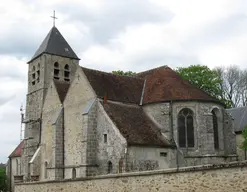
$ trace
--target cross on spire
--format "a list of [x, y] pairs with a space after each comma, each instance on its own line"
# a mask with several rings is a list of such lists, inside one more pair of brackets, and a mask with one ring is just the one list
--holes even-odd
[[58, 19], [55, 15], [55, 9], [53, 12], [53, 16], [50, 17], [53, 18], [53, 26], [55, 26], [55, 20]]

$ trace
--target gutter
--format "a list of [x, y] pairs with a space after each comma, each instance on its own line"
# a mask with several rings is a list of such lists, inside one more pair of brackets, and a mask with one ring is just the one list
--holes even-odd
[[173, 101], [170, 101], [170, 109], [169, 113], [170, 117], [170, 134], [171, 134], [170, 136], [171, 140], [175, 143], [176, 149], [176, 167], [178, 171], [179, 169], [179, 157], [178, 159], [179, 152], [179, 148], [177, 143], [174, 138], [173, 127]]
[[138, 105], [143, 105], [143, 99], [146, 85], [146, 78], [143, 85], [142, 94], [141, 95], [140, 104]]
[[62, 109], [62, 122], [63, 120], [62, 124], [63, 124], [62, 130], [63, 144], [63, 150], [62, 148], [63, 154], [63, 163], [62, 161], [63, 164], [63, 168], [64, 166], [63, 171], [63, 180], [65, 177], [65, 138], [64, 134], [65, 130], [64, 121], [64, 106]]

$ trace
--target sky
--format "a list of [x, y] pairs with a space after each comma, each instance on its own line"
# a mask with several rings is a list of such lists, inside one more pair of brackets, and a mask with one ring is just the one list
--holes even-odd
[[247, 0], [140, 0], [41, 0], [9, 0], [0, 2], [0, 124], [0, 162], [6, 163], [8, 156], [20, 142], [20, 106], [25, 104], [27, 89], [27, 73], [28, 67], [27, 63], [52, 27], [52, 18], [53, 10], [56, 10], [56, 26], [76, 53], [81, 58], [80, 65], [86, 67], [110, 72], [114, 70], [134, 71], [138, 72], [163, 65], [167, 65], [172, 68], [188, 66], [194, 64], [206, 65], [210, 67], [236, 65], [243, 69], [246, 69], [247, 59], [246, 55], [247, 45]]

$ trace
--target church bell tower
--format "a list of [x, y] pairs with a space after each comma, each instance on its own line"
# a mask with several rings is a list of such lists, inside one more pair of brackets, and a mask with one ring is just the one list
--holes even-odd
[[31, 59], [28, 63], [28, 90], [26, 100], [26, 112], [24, 121], [25, 125], [24, 140], [24, 145], [22, 157], [22, 173], [24, 176], [24, 180], [30, 180], [30, 167], [29, 163], [31, 159], [35, 153], [40, 144], [41, 137], [42, 117], [42, 110], [48, 87], [54, 78], [55, 79], [61, 81], [71, 82], [74, 77], [76, 69], [79, 65], [79, 60], [80, 60], [59, 31], [54, 25], [43, 41], [40, 46]]

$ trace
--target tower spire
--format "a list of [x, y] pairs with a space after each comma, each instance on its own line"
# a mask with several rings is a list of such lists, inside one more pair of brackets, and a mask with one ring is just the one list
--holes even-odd
[[55, 14], [55, 9], [53, 12], [53, 16], [50, 17], [53, 18], [53, 25], [55, 28], [55, 20], [58, 19]]

